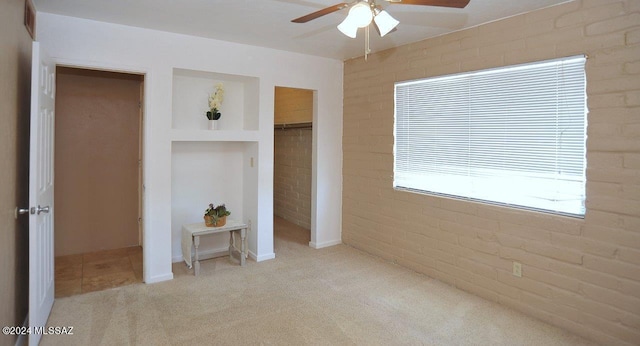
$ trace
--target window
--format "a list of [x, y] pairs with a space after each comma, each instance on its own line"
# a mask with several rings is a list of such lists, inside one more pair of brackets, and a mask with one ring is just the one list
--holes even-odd
[[585, 57], [575, 57], [405, 82], [395, 83], [395, 105], [394, 188], [436, 194], [580, 217], [584, 215], [585, 183], [586, 102]]

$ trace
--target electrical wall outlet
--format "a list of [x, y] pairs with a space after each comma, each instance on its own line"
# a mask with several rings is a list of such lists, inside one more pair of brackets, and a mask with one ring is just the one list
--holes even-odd
[[513, 262], [513, 275], [517, 277], [522, 277], [522, 267], [521, 263], [517, 262]]

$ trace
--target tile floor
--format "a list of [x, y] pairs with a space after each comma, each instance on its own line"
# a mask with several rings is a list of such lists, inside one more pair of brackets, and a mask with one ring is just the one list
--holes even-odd
[[55, 257], [55, 298], [96, 291], [142, 282], [142, 249], [140, 246], [73, 255]]
[[[142, 250], [140, 246], [75, 255], [61, 256], [55, 258], [55, 297], [57, 298], [97, 291], [138, 283], [142, 283]], [[274, 216], [275, 247], [285, 252], [290, 242], [308, 245], [310, 238], [310, 231], [289, 222], [279, 217]], [[221, 258], [214, 261], [202, 261], [203, 267], [207, 264], [213, 268], [229, 266], [237, 266], [237, 262], [231, 262], [226, 258]], [[193, 275], [193, 269], [187, 269], [183, 262], [172, 263], [174, 276]]]

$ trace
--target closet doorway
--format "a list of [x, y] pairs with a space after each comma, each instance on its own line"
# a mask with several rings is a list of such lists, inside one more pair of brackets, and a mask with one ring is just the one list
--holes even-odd
[[313, 137], [314, 91], [310, 90], [275, 86], [274, 113], [274, 235], [276, 251], [283, 250], [277, 242], [286, 240], [298, 242], [307, 245], [310, 241], [312, 201], [312, 169]]
[[55, 268], [56, 298], [106, 289], [141, 282], [143, 277], [141, 216], [142, 212], [142, 135], [143, 113], [141, 108], [144, 82], [144, 75], [120, 73], [64, 67], [58, 67], [56, 85], [55, 150]]

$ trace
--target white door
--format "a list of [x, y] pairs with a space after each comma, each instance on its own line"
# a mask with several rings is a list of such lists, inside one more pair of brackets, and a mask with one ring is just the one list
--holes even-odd
[[[38, 42], [33, 42], [32, 63], [30, 133], [29, 212], [29, 308], [28, 316], [29, 320], [29, 327], [44, 327], [51, 311], [54, 299], [54, 184], [53, 176], [54, 136], [55, 74], [55, 66], [42, 50]], [[31, 333], [29, 337], [29, 345], [38, 345], [42, 333]]]

